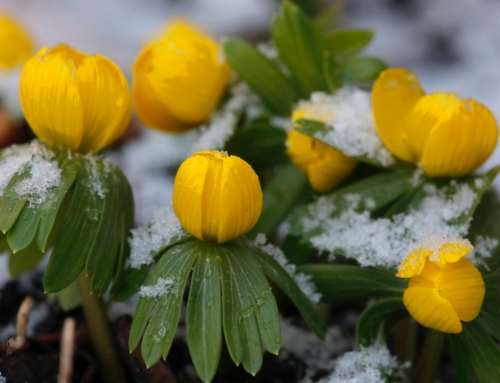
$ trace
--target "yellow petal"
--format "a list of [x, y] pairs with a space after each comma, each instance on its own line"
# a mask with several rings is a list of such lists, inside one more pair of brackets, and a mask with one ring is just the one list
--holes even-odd
[[308, 178], [312, 188], [316, 191], [321, 192], [329, 191], [339, 183], [354, 170], [358, 162], [357, 160], [347, 156], [340, 152], [316, 139], [310, 137], [293, 130], [289, 132], [287, 140], [287, 151], [292, 161]]
[[127, 82], [121, 71], [115, 64], [105, 57], [97, 55], [90, 57], [86, 57], [78, 67], [77, 76], [79, 83], [79, 89], [84, 109], [84, 121], [85, 131], [80, 148], [81, 152], [96, 152], [105, 147], [120, 137], [125, 131], [129, 123], [131, 112], [131, 97]]
[[211, 40], [186, 24], [174, 24], [165, 37], [155, 45], [152, 51], [152, 70], [146, 75], [159, 98], [173, 116], [184, 123], [193, 125], [201, 123], [207, 119], [215, 108], [226, 86], [230, 73], [228, 65], [222, 60], [219, 47]]
[[437, 260], [433, 255], [430, 260], [442, 267], [450, 263], [453, 263], [458, 261], [463, 257], [468, 254], [473, 250], [473, 247], [468, 240], [456, 239], [451, 242], [442, 245], [439, 250]]
[[440, 117], [433, 128], [423, 150], [422, 161], [423, 170], [428, 175], [436, 177], [462, 177], [472, 172], [482, 165], [494, 150], [498, 137], [498, 126], [494, 116], [485, 106], [471, 99], [465, 100], [457, 98], [455, 102], [448, 102], [442, 110]]
[[155, 44], [151, 44], [143, 50], [136, 60], [133, 70], [134, 74], [133, 85], [133, 93], [135, 110], [142, 123], [151, 128], [172, 133], [182, 132], [192, 127], [174, 118], [164, 103], [160, 99], [151, 85], [147, 75], [153, 68], [151, 61], [152, 59], [152, 50]]
[[403, 297], [403, 302], [412, 317], [419, 323], [424, 326], [446, 333], [460, 333], [462, 330], [462, 325], [458, 316], [452, 306], [447, 300], [440, 296], [436, 289], [424, 287], [410, 287], [405, 290]]
[[436, 281], [436, 288], [441, 296], [449, 302], [461, 320], [468, 322], [476, 318], [479, 314], [485, 294], [485, 287], [483, 279], [479, 270], [465, 257], [456, 262], [448, 264], [446, 268], [442, 269], [440, 274]]
[[415, 163], [418, 159], [412, 149], [408, 129], [406, 122], [408, 116], [412, 109], [424, 94], [417, 77], [411, 72], [405, 69], [397, 68], [398, 69], [390, 68], [380, 74], [373, 86], [372, 93], [372, 104], [375, 122], [377, 130], [381, 139], [390, 152], [397, 157], [403, 160]]
[[75, 75], [76, 67], [68, 50], [63, 50], [53, 55], [47, 48], [43, 48], [34, 57], [27, 61], [22, 72], [20, 82], [20, 99], [23, 112], [28, 123], [37, 136], [50, 147], [56, 148], [77, 150], [81, 142], [83, 134], [83, 107], [78, 87], [78, 81]]
[[416, 275], [411, 277], [409, 281], [408, 287], [419, 287], [436, 288], [436, 280], [440, 275], [442, 268], [437, 265], [428, 258], [425, 258], [424, 266], [422, 270]]
[[400, 278], [409, 278], [420, 274], [422, 271], [426, 262], [426, 259], [433, 254], [431, 250], [426, 249], [422, 248], [419, 248], [409, 254], [403, 262], [398, 268], [398, 273], [395, 275]]
[[0, 15], [0, 68], [12, 68], [20, 64], [27, 59], [28, 59], [33, 50], [33, 45], [30, 38], [22, 28], [12, 19], [4, 15]]
[[185, 161], [179, 169], [174, 184], [173, 206], [179, 220], [185, 229], [198, 238], [205, 241], [215, 243], [223, 243], [246, 233], [255, 225], [260, 216], [262, 208], [262, 193], [258, 177], [250, 166], [243, 160], [235, 156], [228, 156], [225, 152], [211, 151], [197, 153]]

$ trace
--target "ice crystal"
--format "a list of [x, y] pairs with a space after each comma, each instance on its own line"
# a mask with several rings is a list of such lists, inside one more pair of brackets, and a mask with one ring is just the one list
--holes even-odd
[[158, 278], [158, 279], [155, 285], [147, 286], [142, 286], [139, 290], [139, 295], [142, 297], [153, 297], [155, 298], [167, 296], [170, 292], [171, 288], [175, 281], [174, 278]]

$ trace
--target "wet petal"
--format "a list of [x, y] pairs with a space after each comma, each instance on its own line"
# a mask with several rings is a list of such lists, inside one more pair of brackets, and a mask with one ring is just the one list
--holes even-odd
[[411, 72], [405, 69], [399, 68], [396, 69], [392, 68], [381, 73], [379, 77], [375, 82], [372, 91], [372, 105], [376, 127], [381, 139], [390, 152], [400, 159], [410, 162], [416, 162], [418, 159], [412, 149], [408, 129], [406, 122], [409, 114], [414, 107], [424, 94], [417, 77]]

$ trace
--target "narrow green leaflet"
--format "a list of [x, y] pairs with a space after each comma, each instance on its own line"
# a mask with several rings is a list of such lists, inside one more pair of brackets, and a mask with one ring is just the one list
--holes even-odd
[[314, 21], [316, 25], [320, 30], [324, 32], [328, 32], [332, 29], [336, 27], [339, 22], [341, 18], [342, 12], [346, 4], [338, 2], [327, 7], [318, 15]]
[[370, 57], [366, 57], [362, 58], [358, 58], [352, 59], [343, 64], [342, 69], [345, 80], [349, 82], [362, 83], [370, 83], [376, 80], [382, 71], [384, 71], [388, 66], [386, 63], [379, 59]]
[[287, 134], [285, 130], [274, 126], [268, 123], [257, 122], [252, 125], [236, 131], [231, 137], [226, 144], [224, 150], [231, 154], [240, 157], [251, 165], [255, 169], [259, 169], [265, 167], [270, 167], [287, 162], [288, 158], [285, 145]]
[[290, 116], [292, 106], [298, 99], [296, 92], [289, 79], [281, 71], [276, 64], [267, 58], [261, 53], [251, 44], [239, 39], [229, 39], [224, 42], [224, 50], [226, 58], [231, 65], [232, 69], [261, 97], [263, 101], [270, 110], [279, 115]]
[[449, 349], [451, 353], [452, 357], [453, 367], [455, 375], [455, 383], [470, 383], [469, 363], [467, 353], [467, 347], [465, 343], [461, 342], [459, 338], [453, 335], [446, 335], [446, 338], [449, 343]]
[[44, 290], [48, 293], [58, 292], [75, 280], [83, 269], [97, 233], [104, 203], [103, 197], [99, 195], [99, 191], [95, 189], [98, 185], [93, 177], [92, 169], [88, 166], [82, 166], [78, 174], [70, 205], [55, 243], [54, 248], [44, 275]]
[[[324, 123], [319, 121], [303, 119], [300, 119], [295, 122], [295, 129], [300, 132], [304, 134], [322, 142], [329, 146], [330, 146], [339, 151], [343, 152], [342, 148], [336, 147], [332, 145], [328, 142], [324, 141], [318, 133], [325, 134], [336, 127], [333, 127], [328, 126]], [[350, 155], [350, 157], [354, 158], [360, 161], [379, 168], [383, 169], [394, 168], [398, 162], [395, 158], [390, 165], [386, 165], [376, 158], [372, 158], [365, 155]]]
[[36, 208], [29, 205], [31, 203], [26, 203], [13, 226], [8, 232], [7, 237], [9, 246], [13, 253], [16, 253], [21, 250], [26, 248], [32, 242], [36, 235], [39, 225], [40, 217]]
[[249, 246], [259, 264], [260, 264], [266, 276], [276, 284], [279, 288], [283, 290], [296, 306], [308, 326], [319, 338], [324, 339], [324, 333], [319, 319], [314, 306], [308, 298], [298, 286], [294, 280], [273, 257], [252, 246]]
[[380, 300], [365, 309], [358, 319], [356, 327], [356, 341], [358, 348], [362, 346], [367, 347], [369, 346], [378, 339], [381, 327], [386, 319], [387, 318], [394, 315], [401, 316], [407, 315], [407, 311], [402, 302], [402, 298], [390, 298], [386, 299]]
[[323, 295], [323, 301], [344, 301], [356, 299], [379, 297], [381, 298], [392, 297], [401, 299], [404, 291], [407, 287], [408, 281], [404, 279], [397, 278], [394, 272], [383, 269], [343, 265], [327, 264], [310, 264], [297, 267], [299, 271], [311, 276], [314, 283], [318, 289]]
[[478, 383], [496, 383], [500, 381], [500, 350], [498, 346], [483, 327], [476, 321], [466, 323], [462, 322], [463, 328], [462, 333], [454, 335], [452, 334], [447, 334], [447, 338], [453, 347], [458, 347], [466, 352], [468, 362], [473, 371]]
[[497, 269], [494, 273], [487, 273], [483, 271], [483, 276], [486, 291], [480, 313], [476, 320], [483, 325], [484, 328], [493, 336], [500, 341], [500, 307], [498, 303], [498, 298], [500, 295], [500, 270]]
[[9, 254], [9, 259], [8, 266], [11, 277], [15, 278], [33, 269], [39, 262], [43, 257], [44, 253], [39, 250], [34, 241], [30, 245], [14, 254]]
[[298, 88], [301, 99], [308, 99], [312, 92], [326, 90], [326, 85], [323, 76], [322, 69], [322, 65], [324, 45], [323, 37], [317, 26], [295, 5], [288, 1], [284, 1], [281, 12], [275, 19], [271, 27], [271, 35], [281, 59], [291, 72], [294, 81]]
[[363, 49], [373, 40], [374, 32], [370, 30], [353, 30], [339, 30], [332, 32], [325, 37], [325, 46], [333, 56], [348, 56], [357, 53]]
[[16, 173], [11, 179], [4, 190], [0, 202], [0, 230], [5, 234], [13, 226], [24, 207], [27, 202], [28, 195], [20, 196], [15, 190], [18, 184], [24, 179], [30, 177], [30, 172], [28, 168], [20, 173]]
[[222, 319], [221, 276], [217, 258], [217, 251], [207, 245], [200, 255], [195, 265], [192, 277], [186, 315], [186, 334], [189, 351], [198, 375], [204, 382], [211, 382], [216, 373], [222, 347]]
[[253, 239], [257, 234], [262, 233], [269, 237], [272, 235], [280, 223], [286, 218], [289, 213], [296, 205], [310, 190], [307, 178], [297, 169], [295, 165], [289, 163], [278, 170], [275, 175], [263, 188], [263, 200], [262, 213], [257, 223], [247, 235]]
[[169, 249], [166, 253], [162, 255], [146, 282], [136, 311], [138, 315], [134, 316], [129, 339], [129, 346], [131, 350], [135, 349], [142, 336], [141, 350], [145, 363], [149, 367], [157, 363], [161, 357], [166, 357], [170, 348], [179, 320], [183, 294], [189, 274], [194, 263], [199, 255], [199, 251], [195, 241], [187, 241], [179, 244]]

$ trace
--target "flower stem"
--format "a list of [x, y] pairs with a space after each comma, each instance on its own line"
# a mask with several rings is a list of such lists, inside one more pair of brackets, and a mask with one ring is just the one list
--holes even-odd
[[418, 366], [417, 383], [433, 383], [440, 362], [443, 349], [444, 337], [441, 332], [434, 330], [428, 329], [424, 342]]
[[124, 383], [127, 382], [126, 373], [114, 338], [112, 334], [111, 329], [102, 300], [98, 296], [91, 294], [90, 281], [82, 272], [78, 278], [78, 286], [81, 298], [82, 305], [90, 334], [93, 344], [101, 376], [104, 382]]

